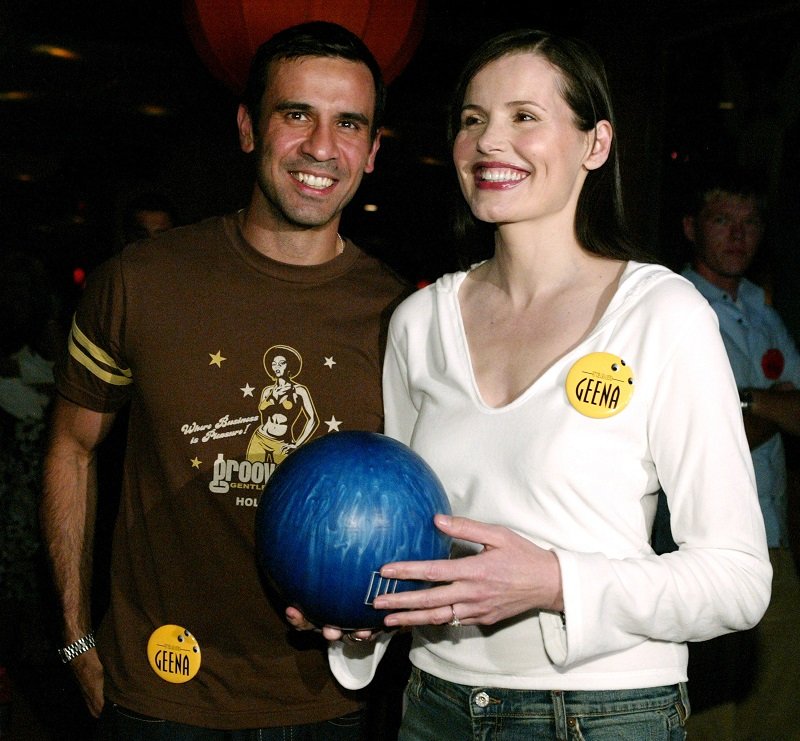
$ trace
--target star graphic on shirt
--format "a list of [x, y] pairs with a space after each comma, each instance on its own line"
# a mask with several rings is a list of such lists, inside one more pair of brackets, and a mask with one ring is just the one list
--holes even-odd
[[342, 422], [338, 420], [332, 415], [331, 419], [324, 422], [328, 427], [328, 432], [339, 431], [339, 426]]
[[240, 389], [243, 393], [243, 397], [253, 397], [253, 395], [254, 387], [250, 386], [248, 382], [244, 387], [240, 387]]
[[328, 366], [327, 367], [332, 369], [332, 368], [336, 363], [332, 356], [328, 357], [326, 356], [324, 361], [324, 365]]
[[221, 355], [221, 350], [218, 350], [216, 354], [209, 354], [211, 359], [209, 365], [216, 365], [221, 368], [221, 363], [228, 359]]
[[195, 468], [199, 469], [202, 462], [195, 456], [190, 462], [191, 462], [193, 468]]

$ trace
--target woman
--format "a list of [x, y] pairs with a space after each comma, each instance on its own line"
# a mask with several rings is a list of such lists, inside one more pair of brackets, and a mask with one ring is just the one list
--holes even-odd
[[[457, 540], [461, 557], [445, 561], [386, 564], [382, 576], [430, 581], [431, 589], [382, 595], [374, 607], [394, 611], [384, 620], [388, 630], [413, 626], [412, 667], [400, 739], [569, 738], [682, 739], [688, 711], [685, 643], [751, 627], [761, 618], [769, 598], [771, 573], [736, 389], [712, 310], [688, 282], [663, 267], [645, 262], [624, 236], [612, 112], [602, 63], [582, 42], [521, 29], [489, 40], [469, 61], [457, 89], [451, 127], [454, 160], [463, 196], [475, 219], [494, 224], [494, 256], [466, 271], [448, 275], [404, 301], [392, 318], [384, 374], [386, 433], [410, 445], [432, 465], [447, 488], [455, 517], [436, 516], [437, 527]], [[341, 682], [355, 687], [368, 681], [389, 635], [371, 645], [359, 631], [331, 644], [331, 664]], [[649, 541], [660, 486], [668, 497], [678, 552], [656, 556]], [[340, 638], [340, 632], [326, 626], [325, 637]]]

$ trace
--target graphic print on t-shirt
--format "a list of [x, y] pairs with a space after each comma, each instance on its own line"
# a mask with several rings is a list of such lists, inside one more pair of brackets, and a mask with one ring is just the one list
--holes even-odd
[[295, 381], [302, 369], [302, 359], [298, 352], [289, 346], [274, 345], [265, 352], [263, 359], [264, 370], [272, 382], [262, 389], [258, 406], [260, 423], [251, 436], [246, 455], [248, 461], [279, 464], [292, 451], [307, 441], [319, 426], [319, 420], [309, 388]]
[[[257, 387], [248, 382], [238, 390], [245, 396], [255, 400], [253, 414], [241, 417], [226, 416], [212, 424], [198, 424], [184, 425], [182, 431], [189, 439], [191, 445], [212, 444], [219, 440], [239, 437], [243, 440], [240, 454], [230, 457], [218, 451], [213, 463], [209, 490], [217, 494], [236, 493], [235, 505], [247, 507], [256, 506], [259, 495], [273, 471], [291, 452], [310, 440], [324, 422], [328, 432], [337, 432], [342, 422], [331, 414], [329, 419], [321, 419], [310, 388], [299, 381], [303, 367], [303, 358], [298, 350], [288, 345], [274, 344], [263, 354], [262, 364], [268, 380], [258, 395], [254, 397]], [[323, 365], [331, 372], [337, 364], [333, 357], [325, 355]], [[195, 454], [189, 463], [195, 468], [201, 469], [203, 461]], [[213, 364], [221, 368], [221, 353], [210, 354]]]

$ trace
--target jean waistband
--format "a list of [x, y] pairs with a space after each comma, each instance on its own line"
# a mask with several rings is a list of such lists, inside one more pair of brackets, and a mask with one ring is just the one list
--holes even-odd
[[526, 713], [551, 713], [556, 705], [562, 707], [569, 713], [592, 714], [627, 713], [661, 709], [680, 705], [684, 714], [688, 715], [689, 701], [685, 683], [645, 688], [610, 690], [528, 690], [510, 689], [487, 686], [469, 686], [456, 684], [442, 679], [414, 667], [413, 671], [418, 674], [419, 681], [456, 702], [466, 703], [474, 711], [479, 707], [486, 715], [494, 711], [507, 713], [514, 707], [524, 709]]

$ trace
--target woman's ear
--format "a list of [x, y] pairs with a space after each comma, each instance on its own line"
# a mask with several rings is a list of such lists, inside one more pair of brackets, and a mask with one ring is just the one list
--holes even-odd
[[584, 164], [587, 170], [593, 170], [598, 168], [605, 163], [609, 155], [613, 138], [613, 130], [609, 121], [601, 120], [595, 126], [593, 132], [586, 132], [591, 138], [591, 148], [584, 162]]

